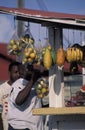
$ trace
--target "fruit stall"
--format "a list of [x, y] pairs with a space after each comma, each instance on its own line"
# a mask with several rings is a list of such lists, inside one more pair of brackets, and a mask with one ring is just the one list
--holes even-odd
[[[42, 65], [48, 72], [49, 70], [49, 75], [48, 79], [43, 78], [39, 81], [38, 82], [36, 90], [38, 97], [43, 99], [46, 96], [50, 97], [49, 98], [49, 107], [45, 108], [34, 109], [33, 111], [33, 115], [49, 115], [49, 130], [70, 130], [77, 129], [82, 130], [80, 129], [85, 129], [85, 108], [84, 104], [85, 96], [84, 94], [85, 88], [84, 84], [85, 80], [85, 76], [84, 78], [85, 72], [85, 36], [84, 39], [84, 44], [78, 44], [76, 43], [64, 49], [63, 38], [63, 29], [68, 29], [79, 30], [85, 32], [85, 15], [66, 14], [60, 13], [49, 12], [34, 10], [24, 9], [14, 8], [0, 7], [0, 13], [11, 15], [13, 15], [17, 21], [25, 21], [34, 23], [41, 24], [41, 26], [45, 26], [48, 30], [48, 38], [50, 42], [50, 44], [48, 44], [41, 48], [35, 47], [35, 40], [31, 34], [28, 27], [24, 34], [17, 38], [18, 37], [14, 35], [10, 40], [7, 50], [8, 50], [8, 54], [12, 55], [16, 55], [17, 57], [22, 59], [22, 64], [27, 63], [31, 64]], [[67, 76], [66, 80], [68, 81], [66, 82], [72, 82], [76, 81], [77, 83], [80, 78], [76, 76], [80, 76], [82, 81], [81, 84], [81, 89], [77, 90], [75, 100], [71, 96], [72, 100], [68, 100], [68, 96], [65, 103], [65, 85], [64, 66], [65, 62], [71, 64], [75, 63], [71, 71], [72, 76], [68, 75]], [[77, 75], [75, 67], [76, 64], [81, 66], [82, 70], [82, 71], [81, 75]], [[83, 105], [80, 104], [83, 102]], [[73, 77], [77, 77], [77, 81], [76, 78]]]

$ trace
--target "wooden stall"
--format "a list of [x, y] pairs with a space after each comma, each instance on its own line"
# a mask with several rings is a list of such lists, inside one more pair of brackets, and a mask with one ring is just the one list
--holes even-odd
[[[85, 107], [65, 107], [64, 96], [64, 76], [63, 69], [58, 69], [58, 65], [54, 65], [49, 71], [49, 108], [46, 108], [34, 109], [33, 112], [34, 115], [49, 115], [49, 130], [78, 130], [76, 129], [81, 130], [85, 129]], [[44, 26], [48, 27], [49, 38], [51, 45], [52, 46], [54, 47], [56, 51], [60, 46], [60, 44], [63, 44], [63, 29], [74, 29], [84, 31], [85, 29], [85, 15], [68, 14], [52, 12], [48, 12], [35, 10], [24, 9], [14, 8], [0, 7], [0, 13], [11, 15], [13, 15], [15, 16], [17, 20], [33, 22], [34, 23], [38, 23], [42, 25], [40, 26]], [[81, 68], [83, 69], [83, 75], [85, 71], [85, 68]], [[84, 78], [83, 80], [85, 80]]]

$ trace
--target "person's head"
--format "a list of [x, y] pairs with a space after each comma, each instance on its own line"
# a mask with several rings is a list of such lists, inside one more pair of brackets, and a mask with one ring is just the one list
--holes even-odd
[[25, 76], [26, 71], [25, 70], [25, 65], [24, 64], [20, 64], [19, 66], [19, 70], [20, 78], [24, 78]]
[[10, 82], [11, 84], [19, 78], [20, 78], [20, 75], [19, 68], [21, 64], [22, 63], [20, 63], [16, 61], [15, 62], [11, 62], [8, 69], [9, 73]]

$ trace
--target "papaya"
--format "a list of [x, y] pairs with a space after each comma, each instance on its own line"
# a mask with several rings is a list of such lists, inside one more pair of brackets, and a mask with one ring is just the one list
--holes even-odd
[[56, 64], [60, 67], [62, 67], [64, 65], [65, 59], [65, 52], [62, 47], [59, 47], [56, 53]]
[[43, 58], [43, 64], [46, 69], [49, 70], [52, 64], [52, 57], [51, 52], [47, 47], [44, 55]]

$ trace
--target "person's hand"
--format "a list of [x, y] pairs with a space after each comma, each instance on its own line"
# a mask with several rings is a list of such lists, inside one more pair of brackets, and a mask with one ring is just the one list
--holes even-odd
[[41, 74], [39, 70], [34, 69], [34, 71], [32, 73], [31, 79], [33, 79], [34, 83], [41, 77]]
[[35, 64], [33, 64], [33, 68], [36, 70], [41, 71], [39, 72], [44, 72], [46, 70], [44, 66]]

